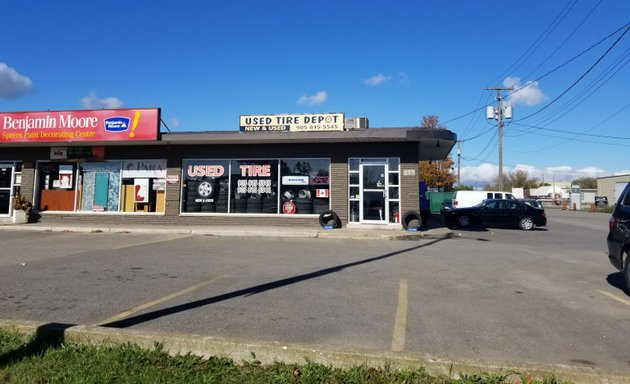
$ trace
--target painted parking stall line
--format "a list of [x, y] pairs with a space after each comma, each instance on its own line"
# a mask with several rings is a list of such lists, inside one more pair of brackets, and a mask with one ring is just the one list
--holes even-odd
[[393, 352], [400, 352], [404, 350], [405, 344], [405, 338], [407, 318], [408, 298], [407, 279], [401, 279], [399, 284], [398, 301], [392, 340], [392, 346], [391, 348]]
[[221, 279], [228, 277], [228, 275], [222, 275], [205, 281], [163, 297], [157, 299], [132, 308], [95, 324], [95, 326], [103, 325], [122, 320], [137, 313], [185, 295], [214, 283]]

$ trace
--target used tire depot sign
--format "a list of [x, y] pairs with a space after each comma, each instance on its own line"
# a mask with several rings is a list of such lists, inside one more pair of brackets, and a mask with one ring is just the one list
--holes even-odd
[[123, 109], [26, 112], [0, 113], [0, 143], [49, 142], [89, 142], [112, 141], [136, 141], [157, 140], [159, 131], [160, 113], [160, 108], [150, 109]]
[[344, 127], [344, 113], [324, 113], [320, 114], [282, 114], [260, 115], [240, 115], [240, 132], [273, 132], [277, 131], [292, 132], [319, 131], [343, 131]]

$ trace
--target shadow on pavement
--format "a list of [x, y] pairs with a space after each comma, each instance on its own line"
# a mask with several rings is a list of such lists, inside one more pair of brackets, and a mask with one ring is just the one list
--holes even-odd
[[408, 252], [423, 248], [444, 240], [442, 239], [435, 240], [412, 247], [367, 259], [328, 268], [305, 274], [279, 280], [235, 291], [212, 297], [154, 311], [101, 325], [102, 327], [125, 328], [166, 316], [178, 313], [242, 296], [246, 297], [271, 290], [294, 284], [334, 273], [339, 272], [345, 269], [385, 259]]

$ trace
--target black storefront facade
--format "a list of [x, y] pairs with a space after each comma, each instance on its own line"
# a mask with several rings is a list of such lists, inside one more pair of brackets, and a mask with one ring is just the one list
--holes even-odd
[[[401, 213], [419, 210], [418, 161], [444, 159], [456, 141], [456, 135], [448, 130], [417, 128], [381, 128], [341, 129], [333, 131], [229, 131], [158, 133], [153, 137], [141, 137], [141, 124], [137, 124], [136, 134], [127, 134], [116, 140], [100, 140], [98, 132], [92, 139], [77, 141], [56, 137], [54, 142], [36, 141], [22, 142], [18, 138], [0, 144], [0, 208], [0, 221], [10, 221], [14, 215], [11, 199], [18, 194], [31, 201], [39, 221], [45, 223], [93, 223], [117, 225], [254, 225], [319, 226], [319, 213], [333, 209], [344, 226], [377, 226], [400, 227]], [[112, 123], [115, 129], [122, 128]]]

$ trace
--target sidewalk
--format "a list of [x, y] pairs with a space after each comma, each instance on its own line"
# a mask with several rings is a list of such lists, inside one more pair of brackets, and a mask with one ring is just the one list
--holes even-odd
[[101, 225], [89, 223], [41, 223], [15, 224], [8, 222], [0, 222], [0, 229], [7, 230], [19, 230], [65, 232], [91, 232], [136, 233], [168, 233], [230, 237], [271, 237], [294, 238], [320, 238], [343, 239], [380, 240], [403, 240], [447, 238], [453, 237], [452, 231], [441, 225], [439, 219], [433, 217], [426, 227], [418, 231], [406, 231], [402, 229], [378, 228], [374, 226], [367, 228], [354, 227], [350, 228], [345, 227], [327, 230], [322, 228], [312, 227], [269, 226], [265, 227], [253, 226], [202, 226], [198, 225], [190, 226], [168, 226], [156, 225], [152, 226], [134, 225], [117, 225], [105, 224]]

